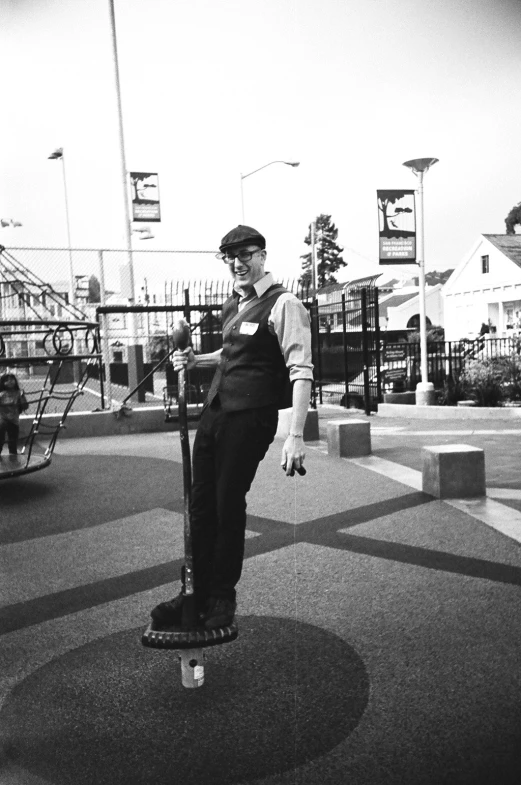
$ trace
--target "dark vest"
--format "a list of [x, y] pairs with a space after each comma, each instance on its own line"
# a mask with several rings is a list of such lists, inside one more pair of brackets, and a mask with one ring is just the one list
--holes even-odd
[[277, 337], [270, 332], [268, 325], [268, 317], [277, 299], [288, 290], [279, 284], [273, 284], [261, 298], [238, 312], [238, 295], [233, 295], [223, 304], [223, 348], [220, 363], [213, 380], [208, 396], [209, 403], [218, 395], [223, 409], [227, 411], [242, 410], [276, 404], [279, 409], [291, 405], [289, 382], [289, 373], [284, 361]]

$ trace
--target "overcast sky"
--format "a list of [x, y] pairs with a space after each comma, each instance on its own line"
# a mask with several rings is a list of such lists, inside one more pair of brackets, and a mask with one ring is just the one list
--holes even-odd
[[[222, 236], [241, 221], [240, 176], [274, 160], [300, 161], [299, 169], [275, 164], [244, 180], [245, 221], [267, 235], [270, 264], [279, 273], [298, 276], [308, 224], [319, 212], [333, 215], [351, 278], [377, 270], [378, 248], [377, 188], [416, 188], [417, 180], [401, 163], [411, 158], [433, 156], [440, 160], [425, 176], [426, 269], [452, 268], [468, 253], [480, 233], [503, 233], [506, 213], [521, 199], [521, 48], [519, 41], [521, 6], [519, 0], [127, 0], [115, 0], [127, 169], [159, 173], [162, 218], [147, 249], [216, 250]], [[124, 247], [124, 228], [108, 0], [1, 0], [2, 93], [0, 217], [20, 220], [24, 227], [1, 229], [0, 243], [21, 246], [65, 246], [67, 241], [61, 163], [47, 158], [57, 146], [65, 150], [72, 244], [76, 247]], [[193, 277], [208, 276], [211, 262], [194, 265]], [[187, 274], [186, 267], [170, 276]]]

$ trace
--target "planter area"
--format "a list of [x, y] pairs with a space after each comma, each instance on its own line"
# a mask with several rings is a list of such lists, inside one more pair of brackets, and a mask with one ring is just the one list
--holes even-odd
[[388, 403], [378, 404], [378, 414], [387, 417], [392, 417], [408, 419], [459, 420], [521, 420], [521, 407], [515, 406], [496, 407], [462, 406], [419, 406], [402, 403]]

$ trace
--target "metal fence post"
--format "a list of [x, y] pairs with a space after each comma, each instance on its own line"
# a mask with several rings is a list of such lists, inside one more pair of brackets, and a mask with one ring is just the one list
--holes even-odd
[[345, 408], [348, 408], [348, 381], [349, 377], [348, 372], [348, 363], [347, 340], [347, 333], [346, 312], [345, 308], [346, 302], [345, 292], [343, 291], [341, 296], [342, 312], [342, 328], [343, 350], [344, 376], [344, 385], [345, 389], [344, 400], [344, 404]]
[[315, 298], [312, 302], [311, 308], [312, 322], [312, 326], [315, 325], [315, 330], [313, 331], [315, 335], [315, 340], [317, 363], [317, 371], [319, 382], [319, 401], [321, 405], [323, 403], [322, 382], [321, 346], [320, 345], [320, 331], [318, 307], [318, 300]]
[[190, 317], [191, 313], [190, 302], [189, 289], [185, 287], [184, 292], [184, 317], [190, 325]]
[[379, 309], [379, 292], [376, 286], [373, 291], [374, 292], [373, 297], [374, 297], [373, 304], [374, 326], [375, 357], [375, 361], [377, 376], [377, 401], [382, 402], [382, 391], [381, 368], [380, 341]]
[[[108, 319], [106, 314], [97, 314], [102, 337], [102, 348], [103, 360], [101, 372], [105, 371], [105, 388], [101, 403], [103, 408], [112, 408], [112, 390], [110, 368], [110, 356], [108, 338]], [[100, 284], [100, 304], [103, 308], [106, 304], [105, 274], [103, 250], [98, 250]]]
[[364, 391], [364, 405], [366, 415], [369, 415], [371, 410], [370, 401], [369, 370], [368, 334], [367, 325], [367, 290], [365, 287], [361, 289], [361, 309], [362, 331], [362, 349], [363, 369]]

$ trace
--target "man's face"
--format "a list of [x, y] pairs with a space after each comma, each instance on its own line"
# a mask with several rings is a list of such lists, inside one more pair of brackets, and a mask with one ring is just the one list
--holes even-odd
[[253, 244], [245, 244], [230, 251], [226, 254], [230, 272], [235, 283], [239, 288], [244, 289], [250, 288], [265, 275], [264, 267], [266, 259], [266, 251]]

